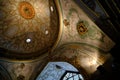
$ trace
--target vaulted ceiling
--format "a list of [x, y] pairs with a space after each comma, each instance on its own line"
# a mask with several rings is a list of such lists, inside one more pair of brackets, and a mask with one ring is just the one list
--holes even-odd
[[[0, 47], [6, 49], [6, 53], [10, 53], [8, 55], [4, 53], [2, 54], [14, 58], [11, 56], [15, 56], [19, 58], [25, 58], [35, 57], [48, 51], [55, 43], [58, 37], [59, 29], [59, 22], [58, 13], [53, 2], [54, 1], [38, 0], [34, 1], [34, 0], [29, 1], [19, 0], [4, 0], [0, 1], [0, 39]], [[22, 56], [23, 55], [25, 56]]]
[[[116, 49], [116, 45], [117, 47], [119, 45], [119, 41], [118, 41], [120, 37], [119, 32], [119, 25], [118, 18], [114, 19], [116, 20], [115, 23], [112, 19], [116, 16], [111, 16], [111, 14], [106, 9], [103, 3], [99, 0], [63, 0], [0, 0], [0, 66], [0, 77], [6, 78], [5, 77], [4, 75], [10, 75], [6, 77], [8, 78], [6, 79], [21, 80], [35, 80], [37, 76], [41, 73], [44, 67], [50, 62], [67, 62], [69, 63], [78, 69], [83, 75], [85, 79], [85, 80], [89, 80], [93, 74], [94, 77], [97, 73], [97, 68], [102, 65], [106, 69], [109, 71], [109, 66], [111, 69], [111, 66], [115, 57], [112, 55]], [[119, 17], [118, 13], [115, 15]], [[114, 9], [110, 9], [111, 11], [113, 10], [114, 12]], [[7, 72], [4, 74], [5, 70]], [[119, 12], [118, 10], [117, 13]], [[118, 25], [117, 27], [115, 26]]]

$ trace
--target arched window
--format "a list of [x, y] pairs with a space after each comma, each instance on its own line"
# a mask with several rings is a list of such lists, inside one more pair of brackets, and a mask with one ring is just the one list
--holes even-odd
[[38, 76], [36, 79], [37, 80], [84, 80], [84, 78], [82, 76], [75, 67], [70, 64], [66, 62], [49, 62], [43, 70]]

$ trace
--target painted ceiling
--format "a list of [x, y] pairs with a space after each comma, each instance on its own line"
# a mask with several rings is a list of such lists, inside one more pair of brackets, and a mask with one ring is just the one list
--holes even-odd
[[[104, 33], [87, 14], [89, 14], [84, 12], [84, 7], [80, 7], [73, 1], [75, 0], [0, 0], [0, 54], [0, 64], [2, 64], [6, 69], [10, 75], [13, 80], [20, 80], [18, 79], [27, 80], [35, 80], [38, 75], [49, 62], [61, 61], [70, 63], [71, 64], [76, 67], [79, 71], [83, 70], [83, 75], [87, 76], [87, 77], [94, 73], [95, 72], [97, 67], [104, 64], [107, 60], [112, 59], [112, 57], [109, 53], [110, 49], [114, 47], [115, 43], [115, 42]], [[80, 3], [81, 6], [84, 3]]]
[[[8, 52], [12, 52], [10, 54], [16, 55], [16, 53], [20, 55], [22, 55], [22, 54], [27, 56], [32, 55], [29, 53], [35, 53], [38, 57], [37, 53], [38, 54], [44, 53], [50, 49], [54, 44], [57, 39], [59, 30], [59, 22], [58, 13], [56, 9], [54, 3], [53, 5], [53, 1], [50, 2], [49, 0], [0, 0], [0, 47], [4, 48], [8, 50]], [[38, 52], [39, 50], [39, 53]]]

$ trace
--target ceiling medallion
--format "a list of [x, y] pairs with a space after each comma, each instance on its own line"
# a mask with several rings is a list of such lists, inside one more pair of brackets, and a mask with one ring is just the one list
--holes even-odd
[[20, 2], [19, 7], [19, 12], [22, 17], [26, 19], [32, 19], [35, 15], [35, 11], [33, 7], [30, 3], [23, 1], [24, 2]]
[[80, 35], [85, 34], [88, 30], [85, 25], [84, 22], [80, 21], [82, 22], [78, 22], [77, 26], [77, 30]]

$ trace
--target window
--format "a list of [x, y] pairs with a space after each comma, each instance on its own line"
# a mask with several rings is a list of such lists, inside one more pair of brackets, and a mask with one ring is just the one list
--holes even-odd
[[66, 62], [49, 62], [43, 70], [38, 76], [36, 79], [37, 80], [84, 80], [82, 76], [75, 67], [70, 64]]
[[82, 76], [79, 72], [70, 71], [66, 71], [63, 76], [62, 76], [60, 80], [84, 80]]

